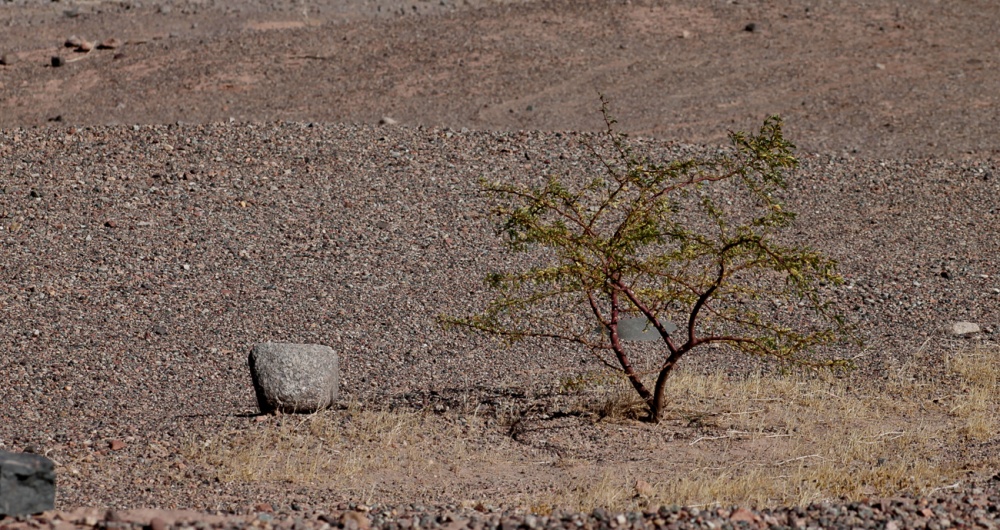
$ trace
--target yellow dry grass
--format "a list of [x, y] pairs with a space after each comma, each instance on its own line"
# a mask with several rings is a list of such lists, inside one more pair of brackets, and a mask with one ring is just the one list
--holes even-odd
[[973, 454], [967, 449], [997, 437], [1000, 397], [995, 391], [1000, 375], [1000, 351], [977, 349], [953, 355], [946, 360], [946, 374], [922, 376], [920, 358], [879, 381], [861, 381], [851, 375], [816, 372], [734, 378], [679, 371], [670, 382], [671, 405], [662, 424], [650, 425], [635, 421], [638, 403], [632, 391], [618, 380], [601, 377], [577, 379], [567, 391], [580, 410], [594, 412], [573, 426], [598, 448], [543, 459], [548, 440], [520, 443], [505, 436], [504, 418], [487, 425], [483, 418], [466, 412], [444, 416], [414, 412], [375, 410], [357, 405], [308, 417], [283, 416], [280, 426], [266, 423], [248, 431], [229, 433], [189, 447], [185, 457], [213, 469], [219, 481], [274, 481], [333, 488], [361, 502], [422, 500], [454, 503], [469, 502], [514, 506], [540, 513], [561, 509], [586, 510], [599, 506], [615, 509], [637, 509], [662, 505], [800, 505], [822, 500], [889, 496], [902, 492], [925, 494], [948, 487], [977, 470], [986, 471], [1000, 464], [996, 457]]
[[446, 480], [462, 468], [494, 466], [503, 458], [502, 448], [492, 451], [470, 447], [469, 429], [479, 431], [481, 420], [474, 416], [467, 416], [454, 423], [432, 414], [364, 408], [355, 403], [341, 411], [327, 411], [307, 416], [280, 416], [251, 430], [226, 433], [200, 443], [190, 443], [184, 452], [190, 461], [215, 470], [215, 478], [221, 481], [273, 482], [312, 486], [333, 486], [362, 502], [371, 502], [370, 496], [397, 481], [418, 486]]

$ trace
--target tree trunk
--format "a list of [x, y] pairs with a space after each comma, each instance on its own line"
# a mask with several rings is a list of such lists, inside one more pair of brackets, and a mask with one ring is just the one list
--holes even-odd
[[657, 378], [650, 406], [650, 423], [659, 423], [661, 416], [662, 410], [665, 404], [665, 385], [670, 375], [680, 359], [687, 350], [683, 348], [668, 357]]

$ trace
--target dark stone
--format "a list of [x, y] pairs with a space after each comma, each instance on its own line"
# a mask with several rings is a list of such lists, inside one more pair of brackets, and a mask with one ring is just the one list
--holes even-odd
[[43, 456], [31, 454], [0, 451], [0, 515], [30, 515], [55, 509], [55, 475], [53, 462]]
[[753, 32], [755, 31], [757, 27], [755, 23], [749, 23], [744, 27], [744, 31], [749, 32]]
[[51, 64], [51, 66], [56, 67], [60, 67], [64, 65], [65, 65], [65, 60], [63, 57], [59, 56], [52, 56], [50, 60]]

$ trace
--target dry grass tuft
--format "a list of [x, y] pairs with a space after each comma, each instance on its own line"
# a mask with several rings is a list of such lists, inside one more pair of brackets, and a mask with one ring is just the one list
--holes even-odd
[[[682, 464], [669, 471], [667, 465], [639, 465], [620, 470], [615, 493], [602, 480], [591, 484], [586, 492], [575, 486], [552, 496], [550, 504], [588, 510], [592, 502], [611, 507], [634, 509], [661, 504], [708, 505], [746, 504], [764, 506], [783, 504], [801, 505], [826, 499], [890, 496], [902, 492], [928, 493], [964, 478], [970, 469], [993, 469], [1000, 461], [966, 457], [964, 447], [998, 437], [996, 426], [1000, 416], [1000, 398], [994, 390], [1000, 377], [1000, 351], [978, 349], [949, 357], [944, 376], [923, 376], [915, 369], [923, 359], [901, 368], [884, 381], [864, 382], [823, 372], [804, 372], [787, 376], [754, 376], [734, 380], [722, 375], [703, 375], [679, 371], [669, 384], [673, 402], [666, 415], [668, 422], [652, 429], [686, 426], [693, 439], [670, 448]], [[650, 481], [653, 492], [628, 496], [637, 476]], [[672, 456], [663, 454], [665, 464]]]
[[[462, 412], [443, 415], [371, 409], [359, 405], [306, 417], [286, 416], [189, 446], [185, 458], [212, 470], [221, 481], [271, 482], [318, 486], [364, 502], [424, 501], [459, 504], [470, 500], [529, 509], [537, 513], [595, 508], [636, 509], [661, 505], [798, 505], [829, 499], [854, 499], [911, 492], [923, 495], [967, 478], [969, 470], [994, 471], [1000, 461], [969, 450], [998, 437], [1000, 397], [994, 390], [1000, 378], [1000, 351], [978, 349], [951, 356], [944, 364], [945, 374], [929, 375], [930, 359], [917, 359], [877, 381], [821, 372], [735, 378], [678, 371], [668, 384], [672, 402], [661, 425], [651, 425], [634, 420], [644, 414], [641, 401], [624, 381], [599, 375], [576, 378], [562, 388], [583, 416], [525, 416], [497, 409], [490, 419]], [[519, 423], [518, 437], [510, 436], [505, 425]]]
[[274, 482], [311, 486], [334, 486], [349, 495], [370, 494], [384, 487], [383, 482], [409, 481], [414, 484], [426, 484], [453, 475], [459, 468], [496, 465], [503, 456], [502, 446], [491, 452], [476, 446], [468, 433], [481, 431], [481, 423], [474, 415], [452, 422], [433, 414], [365, 408], [353, 403], [344, 410], [331, 410], [307, 416], [280, 416], [244, 431], [225, 433], [200, 444], [190, 444], [185, 452], [190, 461], [215, 470], [215, 478], [223, 482]]
[[634, 420], [640, 420], [648, 417], [648, 408], [644, 400], [628, 384], [619, 384], [611, 387], [597, 400], [591, 403], [591, 410], [596, 413], [599, 418], [615, 421]]
[[951, 412], [966, 423], [961, 428], [964, 435], [973, 440], [984, 441], [994, 436], [997, 431], [996, 407], [997, 403], [996, 395], [997, 384], [1000, 379], [1000, 363], [997, 359], [998, 353], [981, 350], [977, 350], [971, 353], [954, 356], [948, 359], [948, 370], [961, 378], [956, 393], [953, 397], [954, 403]]

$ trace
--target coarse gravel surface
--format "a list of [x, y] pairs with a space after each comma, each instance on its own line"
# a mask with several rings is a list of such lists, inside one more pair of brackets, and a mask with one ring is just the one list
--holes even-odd
[[[384, 127], [290, 124], [229, 124], [225, 125], [22, 129], [0, 132], [4, 264], [5, 351], [3, 370], [13, 384], [1, 412], [14, 420], [0, 427], [5, 447], [31, 448], [60, 460], [111, 440], [127, 440], [131, 459], [114, 456], [100, 492], [68, 476], [61, 481], [60, 499], [65, 505], [155, 503], [167, 493], [120, 478], [142, 472], [146, 448], [164, 439], [245, 424], [255, 409], [245, 358], [252, 343], [269, 341], [329, 344], [342, 356], [343, 394], [364, 402], [383, 402], [411, 394], [476, 389], [485, 398], [506, 393], [531, 394], [556, 378], [599, 366], [589, 353], [529, 342], [508, 349], [494, 342], [441, 331], [437, 315], [473, 313], [488, 300], [480, 279], [506, 256], [478, 189], [477, 178], [554, 171], [593, 176], [600, 170], [577, 134], [553, 133], [487, 133]], [[976, 339], [951, 337], [948, 328], [953, 321], [975, 321], [985, 328], [979, 340], [992, 341], [1000, 302], [998, 266], [990, 251], [1000, 246], [993, 201], [1000, 188], [994, 165], [929, 161], [901, 163], [806, 155], [786, 199], [801, 216], [794, 226], [795, 240], [818, 243], [839, 262], [847, 283], [833, 293], [868, 348], [837, 353], [857, 359], [862, 373], [878, 378], [918, 353], [934, 360]], [[740, 373], [736, 359], [696, 354], [693, 364]], [[647, 140], [642, 148], [665, 155], [687, 147]], [[187, 506], [201, 495], [196, 488], [169, 494]]]
[[[990, 27], [1000, 8], [990, 2], [793, 2], [347, 1], [304, 5], [299, 2], [39, 2], [16, 0], [0, 4], [0, 185], [0, 449], [44, 453], [59, 464], [59, 512], [0, 525], [125, 528], [162, 525], [180, 527], [382, 528], [699, 527], [749, 526], [931, 528], [996, 526], [998, 499], [989, 469], [975, 469], [975, 480], [922, 497], [747, 512], [692, 507], [621, 516], [603, 513], [527, 519], [522, 510], [463, 503], [508, 488], [540, 489], [538, 476], [483, 478], [481, 490], [435, 495], [433, 480], [421, 499], [393, 499], [394, 486], [355, 496], [311, 486], [215, 480], [181, 464], [177, 454], [215, 434], [247, 431], [259, 422], [245, 359], [252, 344], [267, 341], [326, 343], [341, 355], [343, 400], [418, 410], [519, 406], [547, 397], [558, 380], [600, 367], [590, 354], [557, 344], [526, 343], [507, 348], [491, 340], [442, 331], [437, 316], [472, 314], [489, 300], [481, 279], [494, 268], [515, 266], [495, 231], [478, 179], [537, 179], [550, 172], [591, 178], [602, 170], [586, 145], [601, 127], [597, 92], [607, 93], [622, 128], [654, 159], [710, 150], [723, 143], [728, 128], [753, 129], [769, 114], [782, 114], [801, 161], [784, 199], [799, 216], [788, 236], [835, 257], [848, 283], [829, 292], [866, 346], [833, 352], [858, 362], [857, 376], [875, 382], [914, 364], [937, 372], [945, 355], [978, 346], [996, 347], [1000, 327], [1000, 174], [997, 167], [996, 40]], [[713, 351], [688, 359], [694, 370], [745, 374], [757, 364]], [[114, 36], [126, 43], [121, 49], [77, 53], [62, 45], [74, 33], [98, 41]], [[587, 445], [586, 459], [621, 458], [627, 433], [615, 443]], [[962, 320], [979, 324], [981, 333], [957, 337], [950, 328]], [[972, 449], [987, 458], [998, 456], [995, 437]], [[52, 68], [53, 54], [73, 62]]]

